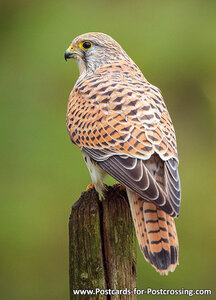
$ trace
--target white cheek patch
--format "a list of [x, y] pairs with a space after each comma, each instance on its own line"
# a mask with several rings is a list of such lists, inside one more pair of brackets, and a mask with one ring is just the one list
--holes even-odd
[[86, 66], [82, 58], [78, 56], [77, 57], [76, 59], [77, 61], [80, 74], [81, 75], [85, 74], [86, 72]]

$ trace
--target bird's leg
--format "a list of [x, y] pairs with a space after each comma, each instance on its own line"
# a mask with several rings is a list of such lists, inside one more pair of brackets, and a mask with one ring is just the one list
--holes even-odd
[[88, 191], [90, 189], [95, 189], [94, 185], [95, 184], [91, 183], [86, 187], [86, 191]]

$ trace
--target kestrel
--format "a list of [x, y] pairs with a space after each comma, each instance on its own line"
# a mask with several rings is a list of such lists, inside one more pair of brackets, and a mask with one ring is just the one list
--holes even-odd
[[180, 181], [178, 171], [178, 159], [175, 132], [171, 119], [159, 89], [148, 82], [138, 67], [115, 40], [106, 34], [93, 32], [81, 35], [74, 39], [65, 53], [65, 59], [74, 58], [78, 64], [80, 75], [69, 97], [67, 112], [67, 128], [71, 141], [81, 149], [95, 188], [103, 196], [104, 185], [103, 180], [107, 172], [126, 188], [137, 237], [141, 250], [146, 260], [161, 274], [168, 274], [168, 270], [173, 272], [178, 264], [178, 241], [174, 218], [178, 218], [181, 194]]

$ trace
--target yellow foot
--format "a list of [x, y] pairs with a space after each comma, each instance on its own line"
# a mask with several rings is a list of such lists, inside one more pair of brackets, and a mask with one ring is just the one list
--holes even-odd
[[121, 190], [125, 190], [126, 189], [125, 186], [119, 183], [115, 184], [111, 187], [115, 188], [119, 188]]
[[90, 189], [94, 189], [94, 184], [92, 183], [90, 184], [86, 187], [86, 191], [88, 191]]

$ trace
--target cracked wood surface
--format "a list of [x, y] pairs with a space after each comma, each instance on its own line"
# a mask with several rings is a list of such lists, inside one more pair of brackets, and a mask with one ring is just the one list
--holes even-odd
[[81, 197], [73, 206], [69, 221], [69, 258], [70, 288], [70, 299], [125, 299], [132, 300], [136, 299], [135, 295], [91, 295], [74, 295], [72, 291], [76, 289], [83, 290], [94, 290], [98, 288], [104, 290], [113, 289], [124, 290], [125, 288], [132, 290], [136, 287], [136, 239], [128, 201], [125, 191], [120, 190], [118, 186], [113, 187], [108, 187], [103, 200], [99, 200], [98, 195], [95, 190], [91, 189], [82, 193]]

